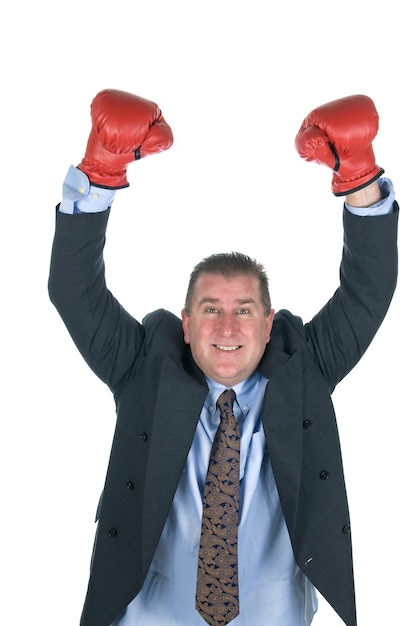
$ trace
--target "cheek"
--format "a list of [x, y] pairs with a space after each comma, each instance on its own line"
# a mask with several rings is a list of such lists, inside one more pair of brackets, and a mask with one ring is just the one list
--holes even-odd
[[257, 336], [255, 334], [255, 343], [257, 343], [260, 350], [263, 353], [266, 347], [267, 343], [269, 343], [270, 339], [270, 330], [265, 326], [264, 325], [262, 329], [261, 327]]
[[194, 346], [198, 344], [202, 338], [204, 331], [202, 325], [198, 325], [189, 319], [183, 323], [184, 339], [185, 343], [190, 344], [188, 345]]

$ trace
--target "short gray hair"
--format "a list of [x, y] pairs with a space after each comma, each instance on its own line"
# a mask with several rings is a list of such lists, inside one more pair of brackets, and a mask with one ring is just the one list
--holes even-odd
[[186, 315], [190, 316], [192, 308], [192, 302], [197, 279], [203, 274], [221, 275], [228, 278], [245, 275], [255, 276], [259, 282], [262, 302], [264, 310], [265, 316], [268, 316], [271, 310], [271, 300], [269, 290], [269, 283], [267, 274], [263, 265], [248, 256], [238, 252], [230, 252], [228, 253], [217, 253], [205, 258], [196, 265], [191, 273], [184, 306]]

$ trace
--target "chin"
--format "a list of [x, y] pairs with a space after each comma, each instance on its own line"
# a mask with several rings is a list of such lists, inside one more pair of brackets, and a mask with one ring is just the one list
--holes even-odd
[[218, 382], [228, 387], [232, 386], [242, 381], [245, 377], [240, 375], [238, 372], [225, 372], [221, 373], [217, 373], [214, 379]]

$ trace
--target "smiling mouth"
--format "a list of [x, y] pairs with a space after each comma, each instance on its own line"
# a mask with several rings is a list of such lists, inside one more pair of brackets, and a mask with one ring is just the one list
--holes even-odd
[[234, 351], [238, 350], [241, 346], [237, 345], [233, 346], [226, 346], [218, 344], [214, 344], [217, 349], [224, 351]]

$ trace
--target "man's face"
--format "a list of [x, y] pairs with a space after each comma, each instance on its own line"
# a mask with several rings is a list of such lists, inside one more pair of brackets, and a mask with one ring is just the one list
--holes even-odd
[[269, 341], [273, 322], [274, 310], [265, 316], [261, 298], [259, 282], [255, 276], [244, 275], [226, 278], [221, 275], [204, 273], [197, 279], [191, 311], [189, 317], [182, 309], [182, 319], [185, 342], [190, 345], [193, 358], [202, 371], [210, 378], [228, 387], [244, 380], [254, 372], [258, 365]]

